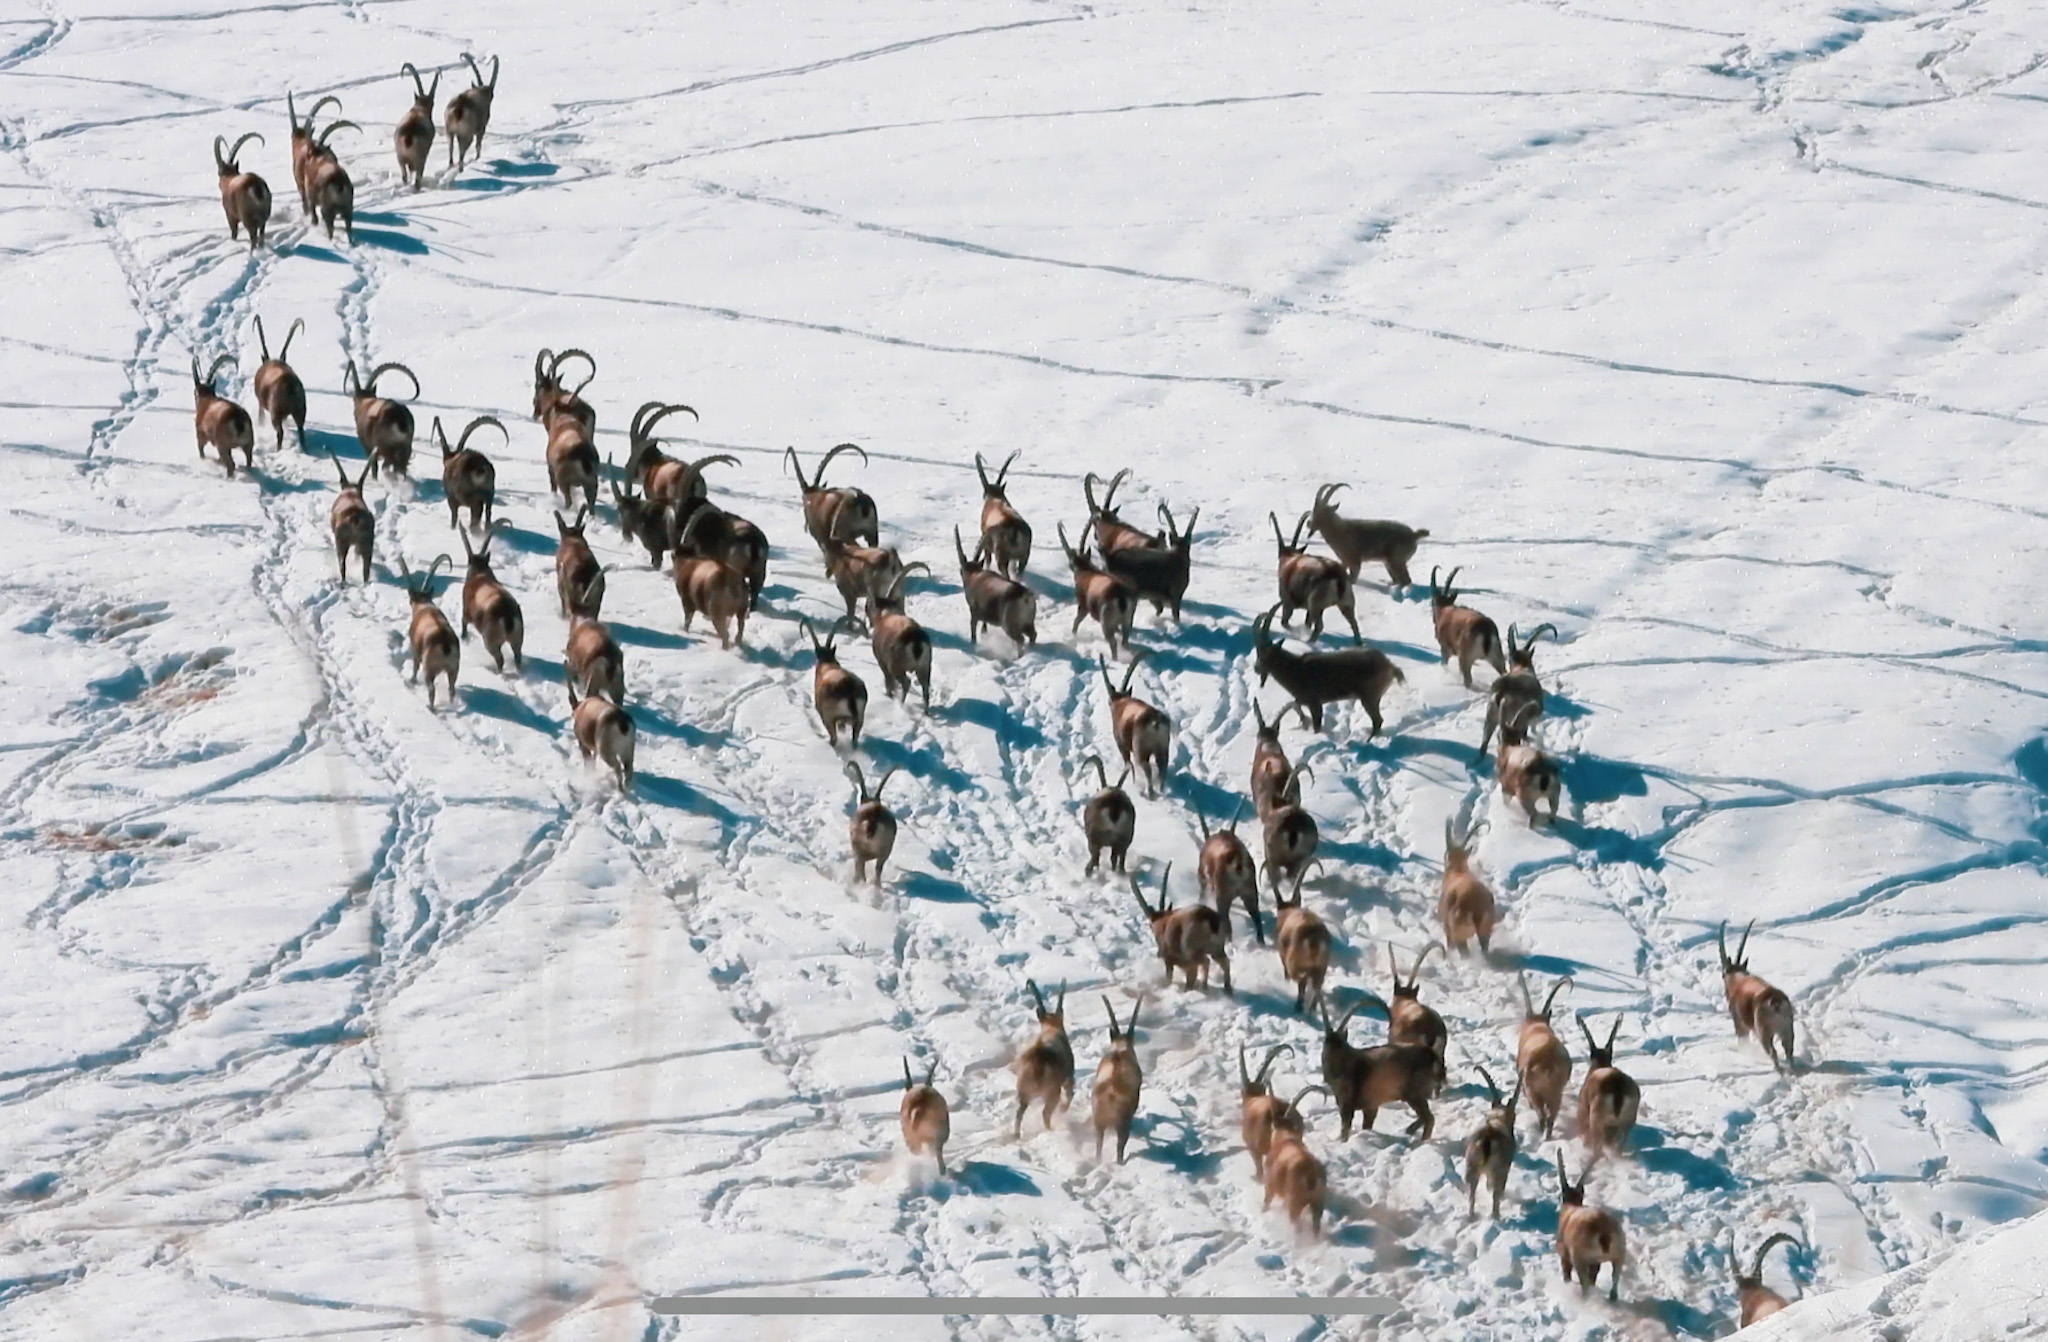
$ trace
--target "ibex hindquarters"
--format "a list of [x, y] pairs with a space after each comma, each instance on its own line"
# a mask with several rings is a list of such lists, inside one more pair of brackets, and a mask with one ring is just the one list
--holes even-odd
[[414, 102], [397, 125], [394, 136], [395, 149], [401, 172], [401, 183], [409, 183], [415, 193], [422, 188], [425, 169], [435, 134], [433, 113], [441, 72], [436, 69], [431, 85], [424, 84], [416, 68], [407, 62], [401, 69], [401, 74], [410, 74], [415, 90]]
[[1515, 1111], [1522, 1090], [1518, 1084], [1513, 1096], [1504, 1100], [1492, 1079], [1482, 1068], [1480, 1072], [1490, 1095], [1490, 1111], [1482, 1126], [1468, 1139], [1465, 1149], [1465, 1180], [1468, 1190], [1468, 1217], [1476, 1214], [1476, 1196], [1482, 1176], [1490, 1187], [1493, 1219], [1499, 1220], [1501, 1202], [1518, 1148], [1515, 1126]]
[[1560, 1202], [1557, 1231], [1557, 1246], [1564, 1279], [1569, 1282], [1575, 1275], [1583, 1293], [1589, 1292], [1595, 1285], [1602, 1264], [1612, 1265], [1609, 1300], [1618, 1300], [1619, 1279], [1627, 1258], [1625, 1234], [1619, 1219], [1605, 1209], [1585, 1205], [1585, 1171], [1575, 1185], [1566, 1176], [1563, 1153], [1557, 1153], [1557, 1171], [1560, 1184]]
[[1447, 819], [1445, 826], [1446, 853], [1441, 884], [1439, 917], [1445, 939], [1451, 949], [1463, 954], [1470, 942], [1476, 939], [1483, 954], [1490, 951], [1490, 940], [1498, 920], [1493, 891], [1470, 869], [1468, 841], [1455, 838], [1453, 821]]
[[581, 756], [587, 763], [596, 758], [612, 771], [621, 790], [630, 790], [634, 769], [635, 729], [631, 718], [624, 708], [597, 694], [578, 700], [572, 687], [571, 694], [573, 728]]
[[1017, 1102], [1012, 1139], [1020, 1139], [1024, 1114], [1034, 1101], [1042, 1104], [1043, 1123], [1049, 1130], [1059, 1108], [1071, 1104], [1075, 1080], [1075, 1064], [1063, 1017], [1065, 986], [1061, 986], [1055, 1007], [1048, 1009], [1035, 982], [1026, 980], [1036, 1006], [1038, 1033], [1021, 1051], [1014, 1065], [1017, 1075]]
[[1096, 1159], [1100, 1159], [1104, 1137], [1111, 1131], [1115, 1131], [1117, 1162], [1123, 1163], [1142, 1089], [1142, 1073], [1135, 1047], [1135, 1029], [1137, 1016], [1143, 1005], [1143, 997], [1134, 1005], [1129, 1020], [1120, 1027], [1107, 997], [1103, 1003], [1110, 1016], [1110, 1044], [1108, 1053], [1098, 1064], [1091, 1094], [1091, 1113], [1095, 1134]]
[[211, 369], [202, 376], [195, 356], [192, 367], [195, 403], [195, 432], [199, 456], [203, 458], [209, 446], [213, 446], [230, 479], [235, 475], [234, 452], [240, 451], [248, 468], [253, 470], [254, 424], [247, 411], [234, 402], [219, 395], [214, 389], [214, 380], [222, 366], [234, 362], [234, 356], [223, 354], [216, 359]]
[[933, 1061], [922, 1084], [913, 1080], [908, 1061], [903, 1059], [904, 1089], [899, 1107], [899, 1125], [906, 1148], [914, 1155], [929, 1155], [935, 1160], [940, 1174], [944, 1175], [944, 1147], [950, 1136], [950, 1109], [947, 1101], [934, 1085], [937, 1061]]
[[1755, 1033], [1776, 1070], [1791, 1067], [1794, 1057], [1794, 1006], [1785, 993], [1749, 971], [1746, 956], [1747, 943], [1755, 923], [1752, 919], [1734, 956], [1729, 956], [1725, 944], [1725, 921], [1716, 937], [1724, 984], [1724, 992], [1737, 1037], [1745, 1038]]
[[499, 57], [492, 56], [493, 73], [489, 81], [485, 81], [473, 58], [465, 53], [463, 60], [470, 65], [474, 83], [451, 98], [446, 107], [444, 121], [449, 148], [449, 168], [458, 171], [468, 160], [473, 147], [480, 156], [482, 142], [488, 127], [499, 69]]

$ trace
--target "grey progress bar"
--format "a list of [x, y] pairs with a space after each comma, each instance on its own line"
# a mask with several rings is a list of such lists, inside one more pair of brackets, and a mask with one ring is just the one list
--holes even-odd
[[1321, 1298], [1286, 1296], [1260, 1297], [918, 1297], [857, 1296], [835, 1297], [673, 1296], [655, 1299], [650, 1307], [654, 1314], [696, 1316], [1084, 1316], [1088, 1315], [1171, 1316], [1306, 1315], [1323, 1316], [1383, 1316], [1397, 1312], [1397, 1302], [1386, 1297], [1354, 1296]]

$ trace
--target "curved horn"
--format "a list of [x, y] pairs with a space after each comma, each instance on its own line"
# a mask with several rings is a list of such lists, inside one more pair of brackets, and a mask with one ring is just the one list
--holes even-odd
[[[1801, 1243], [1797, 1237], [1785, 1232], [1778, 1232], [1767, 1238], [1754, 1254], [1748, 1280], [1753, 1281], [1760, 1281], [1764, 1260], [1770, 1249], [1781, 1243], [1796, 1245]], [[1731, 1229], [1731, 1253], [1733, 1242]]]
[[1094, 487], [1097, 477], [1092, 471], [1084, 475], [1084, 495], [1092, 518], [1101, 514], [1102, 508], [1094, 497]]
[[910, 1067], [907, 1057], [903, 1057], [902, 1061], [904, 1081], [904, 1088], [906, 1091], [912, 1088], [914, 1084]]
[[1495, 1082], [1483, 1067], [1484, 1066], [1475, 1066], [1488, 1090], [1490, 1103], [1494, 1107], [1501, 1107], [1501, 1095]]
[[857, 761], [848, 760], [843, 770], [844, 775], [856, 785], [859, 802], [866, 803], [872, 796], [865, 782], [864, 775]]
[[1284, 552], [1290, 548], [1287, 542], [1277, 517], [1277, 513], [1269, 510], [1269, 521], [1272, 526], [1278, 548]]
[[223, 354], [218, 356], [208, 370], [204, 380], [206, 385], [211, 387], [222, 365], [230, 365], [235, 363], [235, 356], [231, 354]]
[[814, 480], [806, 480], [803, 469], [793, 447], [789, 446], [785, 451], [786, 469], [793, 469], [802, 492], [807, 495], [815, 489], [816, 485]]
[[474, 86], [479, 87], [484, 87], [484, 80], [474, 58], [469, 53], [464, 53], [462, 58], [469, 66], [473, 74]]
[[1027, 978], [1027, 987], [1033, 998], [1040, 1016], [1047, 1014], [1044, 999], [1041, 991], [1033, 980]]
[[385, 372], [394, 371], [403, 373], [413, 385], [413, 391], [410, 399], [417, 399], [421, 393], [416, 375], [405, 365], [394, 361], [377, 366], [370, 373], [365, 385], [374, 395], [377, 382]]
[[1429, 955], [1433, 952], [1442, 949], [1441, 942], [1431, 941], [1417, 957], [1412, 966], [1410, 972], [1411, 983], [1419, 982], [1419, 975], [1423, 965]]
[[297, 334], [304, 329], [304, 322], [302, 318], [295, 318], [279, 351], [276, 361], [283, 363], [288, 361], [289, 348]]
[[972, 568], [973, 564], [964, 548], [959, 527], [956, 525], [953, 530], [959, 565], [964, 572]]
[[1537, 1013], [1527, 983], [1526, 972], [1518, 971], [1518, 981], [1525, 1006], [1525, 1015], [1534, 1017]]
[[229, 150], [227, 156], [227, 161], [230, 167], [236, 166], [241, 148], [250, 140], [254, 139], [259, 143], [264, 143], [264, 138], [259, 132], [249, 132], [237, 139]]
[[834, 458], [841, 453], [849, 451], [858, 454], [864, 467], [868, 465], [868, 454], [856, 444], [847, 442], [838, 444], [827, 451], [815, 468], [813, 478], [814, 484], [822, 484], [825, 469]]
[[937, 1068], [939, 1064], [938, 1060], [935, 1056], [928, 1067], [926, 1076], [923, 1083], [927, 1088], [931, 1087], [935, 1079]]
[[415, 86], [416, 96], [422, 99], [427, 97], [426, 89], [417, 69], [408, 61], [401, 66], [401, 73], [410, 75]]
[[1101, 999], [1110, 1018], [1110, 1034], [1112, 1041], [1116, 1040], [1120, 1035], [1119, 1025], [1112, 1005], [1105, 994]]
[[1558, 980], [1547, 996], [1541, 1013], [1544, 1018], [1548, 1019], [1551, 1013], [1551, 1009], [1555, 998], [1562, 989], [1573, 982], [1571, 976], [1567, 975]]
[[[551, 379], [550, 371], [553, 354], [551, 349], [544, 347], [537, 352], [534, 367], [534, 379], [536, 390], [546, 387]], [[649, 405], [658, 404], [650, 401]], [[637, 414], [634, 420], [637, 424]]]
[[1102, 507], [1106, 512], [1112, 508], [1116, 493], [1120, 486], [1127, 481], [1131, 474], [1130, 468], [1124, 468], [1115, 473], [1108, 482], [1104, 495]]
[[1454, 585], [1457, 576], [1462, 570], [1462, 565], [1454, 568], [1446, 577], [1443, 585], [1447, 595], [1447, 599], [1455, 599]]
[[705, 468], [713, 464], [720, 464], [737, 466], [741, 464], [737, 457], [728, 453], [714, 453], [698, 459], [689, 463], [690, 469], [700, 475]]
[[1254, 1079], [1262, 1084], [1266, 1082], [1270, 1070], [1279, 1056], [1283, 1053], [1294, 1053], [1291, 1045], [1283, 1043], [1270, 1048]]
[[270, 356], [260, 314], [253, 317], [254, 326], [259, 338], [259, 347], [265, 363], [270, 362]]
[[431, 563], [427, 571], [425, 585], [430, 588], [440, 566], [447, 563], [452, 569], [452, 558], [445, 552], [436, 557]]
[[1254, 695], [1252, 705], [1258, 734], [1262, 736], [1269, 734], [1271, 727], [1263, 714], [1262, 706]]
[[1557, 631], [1554, 625], [1547, 622], [1536, 627], [1528, 637], [1524, 644], [1525, 649], [1532, 647], [1537, 638], [1547, 631], [1552, 637], [1553, 642], [1557, 642]]
[[629, 437], [636, 445], [647, 436], [647, 417], [663, 411], [666, 404], [658, 399], [645, 402], [634, 412], [629, 430]]
[[301, 129], [301, 124], [296, 114], [293, 93], [288, 89], [287, 94], [287, 103], [288, 119], [292, 133], [296, 135]]
[[1571, 1186], [1567, 1176], [1561, 1148], [1556, 1153], [1556, 1165], [1560, 1186], [1561, 1196], [1571, 1191]]
[[1163, 915], [1166, 910], [1163, 895], [1160, 904], [1156, 907], [1149, 903], [1144, 895], [1137, 875], [1133, 872], [1128, 878], [1132, 892], [1149, 920]]
[[1005, 459], [997, 474], [995, 484], [999, 491], [1004, 487], [1008, 471], [1022, 449], [1018, 449], [1011, 452]]
[[977, 452], [974, 456], [974, 465], [981, 485], [985, 493], [992, 492], [991, 483], [987, 474], [981, 453]]
[[224, 176], [228, 174], [229, 168], [227, 163], [223, 156], [225, 151], [226, 143], [224, 136], [217, 135], [214, 142], [213, 149], [218, 175]]
[[1444, 827], [1444, 839], [1447, 852], [1458, 846], [1454, 838], [1454, 820], [1447, 816]]
[[[1734, 958], [1737, 964], [1746, 964], [1746, 947], [1756, 920], [1752, 918], [1746, 927]], [[211, 383], [212, 377], [210, 372], [208, 379]]]
[[487, 415], [475, 418], [465, 427], [456, 445], [457, 452], [466, 449], [469, 438], [479, 427], [488, 426], [498, 428], [505, 443], [509, 445], [509, 431], [496, 417]]
[[1084, 768], [1090, 764], [1093, 764], [1098, 774], [1098, 778], [1101, 790], [1108, 790], [1109, 786], [1106, 775], [1106, 770], [1099, 754], [1092, 754], [1081, 761]]
[[1717, 948], [1719, 961], [1724, 973], [1729, 969], [1732, 963], [1726, 949], [1725, 940], [1726, 920], [1722, 921], [1717, 931]]
[[1315, 504], [1317, 508], [1329, 507], [1334, 509], [1333, 501], [1335, 494], [1348, 487], [1343, 483], [1328, 483], [1318, 488], [1315, 497]]
[[879, 778], [874, 788], [873, 794], [875, 798], [879, 799], [888, 782], [898, 770], [898, 766], [890, 766]]
[[444, 461], [453, 456], [454, 450], [447, 438], [440, 417], [436, 414], [432, 420], [429, 439], [437, 445]]
[[1523, 648], [1517, 646], [1517, 625], [1512, 621], [1506, 634], [1508, 660], [1512, 662], [1518, 660], [1523, 652]]
[[1299, 1104], [1310, 1095], [1318, 1093], [1328, 1096], [1332, 1094], [1325, 1085], [1315, 1084], [1305, 1088], [1294, 1097], [1286, 1106], [1286, 1110], [1290, 1115], [1299, 1116]]
[[310, 132], [313, 123], [324, 108], [331, 105], [339, 112], [342, 105], [340, 99], [333, 95], [323, 95], [310, 109], [303, 121], [304, 128]]
[[1062, 549], [1069, 560], [1070, 566], [1079, 569], [1083, 567], [1085, 562], [1084, 557], [1075, 550], [1064, 530], [1064, 522], [1056, 522], [1056, 532]]
[[493, 72], [491, 78], [486, 87], [494, 93], [497, 80], [500, 68], [500, 59], [496, 54], [492, 58]]
[[1194, 805], [1200, 831], [1205, 843], [1211, 836], [1211, 830], [1207, 820], [1205, 809], [1197, 799]]
[[1439, 578], [1440, 566], [1433, 565], [1431, 570], [1430, 587], [1432, 598], [1437, 597], [1441, 589]]
[[571, 390], [571, 394], [577, 394], [594, 379], [597, 371], [597, 364], [593, 356], [586, 351], [579, 348], [569, 348], [554, 355], [550, 368], [551, 377], [559, 384], [561, 378], [560, 367], [561, 363], [572, 357], [579, 358], [588, 365], [589, 373], [577, 387]]
[[328, 138], [337, 130], [345, 128], [360, 131], [361, 127], [352, 121], [346, 120], [337, 120], [324, 129], [314, 141], [324, 150], [327, 146]]
[[1597, 1053], [1600, 1047], [1596, 1038], [1591, 1031], [1584, 1016], [1580, 1015], [1574, 1018], [1579, 1025], [1588, 1047], [1589, 1053]]
[[342, 488], [346, 489], [350, 488], [350, 482], [345, 470], [337, 455], [330, 449], [327, 454], [333, 462], [337, 471]]
[[1241, 1082], [1241, 1089], [1250, 1089], [1252, 1083], [1250, 1074], [1248, 1070], [1244, 1045], [1240, 1043], [1238, 1054], [1238, 1059]]

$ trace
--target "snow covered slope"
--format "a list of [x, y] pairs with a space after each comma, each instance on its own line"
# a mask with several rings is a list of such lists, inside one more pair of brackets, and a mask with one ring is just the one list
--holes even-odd
[[[1265, 3], [454, 4], [47, 2], [0, 13], [0, 256], [7, 540], [0, 745], [1, 1332], [17, 1337], [1306, 1337], [1296, 1321], [690, 1322], [650, 1318], [646, 1298], [685, 1293], [1392, 1293], [1405, 1313], [1329, 1335], [1556, 1338], [1716, 1336], [1733, 1326], [1726, 1246], [1789, 1227], [1812, 1247], [1770, 1268], [1788, 1294], [1862, 1282], [2048, 1205], [2046, 696], [2047, 205], [2037, 151], [2048, 110], [2048, 13], [2021, 3]], [[1339, 1213], [1321, 1244], [1263, 1212], [1237, 1137], [1236, 1048], [1287, 1043], [1282, 1089], [1313, 1080], [1316, 1043], [1268, 951], [1236, 943], [1237, 999], [1165, 989], [1128, 889], [1082, 873], [1083, 759], [1111, 749], [1093, 626], [1076, 633], [1053, 524], [1083, 522], [1080, 476], [1130, 466], [1129, 517], [1201, 509], [1185, 626], [1141, 617], [1138, 688], [1176, 722], [1172, 788], [1140, 803], [1136, 860], [1190, 899], [1199, 813], [1227, 815], [1246, 787], [1254, 696], [1248, 623], [1274, 589], [1268, 510], [1290, 521], [1329, 480], [1349, 513], [1406, 519], [1500, 625], [1555, 623], [1541, 742], [1564, 761], [1565, 818], [1532, 833], [1473, 756], [1485, 700], [1439, 668], [1421, 594], [1360, 585], [1364, 633], [1406, 670], [1379, 740], [1351, 708], [1309, 750], [1324, 863], [1307, 896], [1341, 936], [1340, 1002], [1431, 939], [1445, 818], [1463, 818], [1507, 914], [1491, 959], [1432, 960], [1423, 989], [1453, 1031], [1434, 1141], [1353, 1136], [1310, 1102]], [[768, 592], [740, 655], [681, 627], [676, 593], [602, 516], [598, 542], [642, 741], [630, 797], [581, 765], [567, 730], [541, 430], [526, 415], [535, 350], [592, 350], [600, 448], [620, 459], [632, 408], [655, 397], [696, 407], [678, 454], [734, 453], [711, 487], [775, 541]], [[376, 481], [377, 581], [337, 585], [327, 530], [336, 454], [357, 461], [342, 360], [415, 369], [421, 422], [503, 416], [497, 570], [526, 607], [526, 670], [503, 676], [466, 643], [460, 710], [435, 714], [404, 680], [398, 563], [460, 552], [424, 440], [413, 483]], [[1632, 1153], [1593, 1171], [1592, 1196], [1624, 1217], [1633, 1257], [1618, 1306], [1564, 1288], [1552, 1257], [1555, 1149], [1528, 1125], [1503, 1220], [1466, 1219], [1458, 1147], [1511, 1058], [1517, 971], [1575, 977], [1562, 1008], [1611, 1022], [1645, 1102]], [[833, 468], [879, 500], [885, 539], [934, 567], [909, 600], [938, 643], [932, 712], [886, 702], [865, 646], [847, 654], [875, 694], [861, 755], [905, 825], [884, 890], [850, 882], [847, 783], [809, 708], [809, 621], [837, 610], [779, 458], [850, 439], [872, 459]], [[1066, 984], [1084, 1097], [1107, 1018], [1143, 991], [1144, 1099], [1128, 1163], [1097, 1162], [1080, 1116], [1012, 1142], [1010, 1055], [1031, 1024], [1026, 979]], [[1016, 451], [1011, 496], [1037, 529], [1038, 649], [968, 639], [950, 537], [979, 513], [972, 455]], [[194, 456], [189, 359], [237, 352], [225, 389], [248, 403], [259, 314], [275, 342], [297, 316], [311, 450], [262, 442], [251, 479]], [[463, 52], [504, 58], [482, 165], [401, 192], [388, 129], [411, 101], [403, 61], [467, 83]], [[288, 179], [285, 93], [336, 93], [366, 132], [334, 137], [359, 192], [354, 245], [307, 229]], [[1783, 1076], [1728, 1028], [1714, 929], [1756, 918], [1751, 961], [1798, 1004], [1800, 1070]], [[955, 1116], [946, 1178], [896, 1154], [901, 1057], [935, 1059]], [[280, 202], [264, 251], [226, 237], [207, 146], [243, 132]]]

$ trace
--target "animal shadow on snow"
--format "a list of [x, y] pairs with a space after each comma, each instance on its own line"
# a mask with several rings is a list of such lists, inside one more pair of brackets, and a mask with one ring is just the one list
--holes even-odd
[[559, 538], [551, 532], [547, 534], [512, 524], [499, 527], [492, 537], [494, 543], [516, 553], [552, 557], [557, 549]]
[[[353, 434], [323, 429], [308, 425], [305, 436], [305, 449], [308, 454], [323, 457], [330, 453], [344, 461], [360, 465], [366, 458], [358, 441]], [[323, 486], [332, 485], [331, 479], [322, 478]], [[287, 442], [291, 442], [292, 436], [288, 430]], [[356, 471], [351, 467], [351, 476]]]
[[678, 740], [693, 748], [716, 748], [730, 745], [731, 735], [724, 731], [707, 731], [692, 724], [676, 721], [660, 711], [637, 703], [630, 711], [636, 730], [643, 736]]
[[409, 235], [389, 230], [366, 228], [356, 228], [355, 235], [357, 243], [382, 250], [408, 255], [423, 256], [429, 254], [430, 249], [424, 241]]
[[933, 709], [933, 716], [945, 720], [978, 726], [990, 731], [1005, 745], [1015, 748], [1037, 748], [1047, 744], [1047, 738], [1038, 728], [1016, 718], [993, 702], [983, 699], [963, 697]]
[[473, 712], [550, 735], [558, 734], [563, 724], [538, 712], [517, 696], [493, 687], [470, 684], [462, 687], [463, 703]]
[[1042, 1191], [1028, 1175], [1014, 1167], [981, 1161], [967, 1161], [952, 1174], [952, 1182], [960, 1192], [983, 1196], [1042, 1196]]
[[971, 777], [956, 767], [947, 763], [941, 753], [929, 744], [907, 749], [902, 743], [883, 737], [865, 736], [864, 747], [878, 771], [894, 767], [912, 777], [937, 783], [955, 791], [971, 791], [975, 785]]
[[623, 622], [608, 622], [607, 627], [621, 645], [672, 651], [683, 650], [690, 646], [690, 641], [678, 632], [663, 631]]
[[[1132, 1143], [1138, 1149], [1128, 1152], [1130, 1156], [1167, 1167], [1182, 1175], [1204, 1179], [1214, 1177], [1224, 1164], [1222, 1154], [1200, 1149], [1199, 1135], [1177, 1119], [1165, 1117], [1141, 1118], [1133, 1124]], [[1104, 1137], [1104, 1164], [1114, 1164], [1114, 1133]], [[1161, 1140], [1162, 1129], [1172, 1128], [1177, 1134], [1171, 1141]]]
[[1580, 805], [1612, 801], [1624, 796], [1640, 797], [1648, 794], [1648, 778], [1641, 769], [1629, 764], [1595, 755], [1581, 754], [1562, 758], [1560, 765], [1564, 783], [1571, 797]]
[[1724, 1190], [1736, 1188], [1737, 1182], [1724, 1167], [1682, 1147], [1667, 1143], [1663, 1133], [1654, 1126], [1639, 1124], [1630, 1133], [1629, 1152], [1643, 1169], [1679, 1176], [1691, 1191]]
[[960, 882], [921, 871], [904, 871], [886, 880], [884, 884], [893, 883], [903, 897], [947, 904], [983, 904], [984, 900], [979, 899]]
[[633, 779], [633, 791], [638, 796], [659, 805], [688, 813], [707, 816], [717, 820], [728, 836], [741, 824], [741, 817], [727, 807], [680, 780], [660, 775], [636, 772]]

